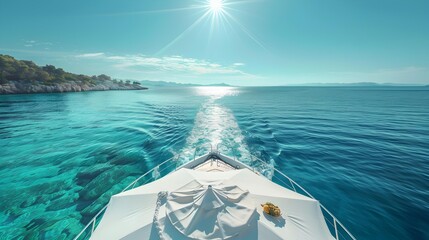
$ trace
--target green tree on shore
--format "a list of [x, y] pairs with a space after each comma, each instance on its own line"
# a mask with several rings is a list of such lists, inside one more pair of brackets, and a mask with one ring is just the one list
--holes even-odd
[[4, 76], [4, 70], [1, 70], [0, 73], [0, 84], [6, 84], [8, 82]]
[[85, 75], [80, 74], [80, 75], [75, 74], [64, 71], [62, 68], [57, 68], [52, 65], [48, 65], [41, 67], [37, 66], [34, 62], [30, 61], [22, 60], [17, 60], [11, 56], [5, 55], [0, 55], [0, 83], [4, 84], [10, 81], [15, 81], [32, 83], [39, 82], [37, 83], [48, 85], [58, 83], [63, 83], [68, 81], [72, 81], [81, 83], [86, 84], [95, 84], [98, 82], [111, 81], [111, 77], [104, 74], [92, 77]]

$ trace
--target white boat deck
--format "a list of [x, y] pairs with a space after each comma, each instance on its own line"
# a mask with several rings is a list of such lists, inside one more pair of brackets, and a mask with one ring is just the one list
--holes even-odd
[[194, 170], [208, 172], [225, 172], [235, 170], [237, 169], [223, 161], [215, 159], [211, 159], [195, 167]]
[[[181, 167], [161, 178], [140, 186], [135, 186], [138, 181], [154, 171], [152, 170], [138, 178], [119, 194], [113, 196], [108, 205], [102, 209], [75, 239], [88, 238], [93, 240], [122, 239], [179, 240], [190, 239], [215, 239], [256, 240], [268, 239], [279, 240], [283, 239], [298, 240], [308, 239], [333, 240], [349, 239], [356, 240], [340, 222], [322, 205], [304, 189], [284, 174], [277, 172], [282, 178], [280, 182], [288, 181], [291, 185], [291, 190], [273, 182], [257, 172], [249, 166], [217, 152], [211, 152], [181, 166]], [[282, 212], [281, 218], [274, 218], [264, 213], [260, 203], [271, 202], [279, 206]], [[159, 166], [170, 163], [168, 159], [155, 168], [159, 172]], [[346, 238], [338, 232], [339, 227], [345, 233]], [[297, 193], [297, 187], [306, 194]], [[324, 212], [330, 217], [330, 221], [324, 216]], [[332, 233], [328, 226], [328, 223], [332, 224]], [[86, 230], [90, 230], [89, 235], [84, 235]]]

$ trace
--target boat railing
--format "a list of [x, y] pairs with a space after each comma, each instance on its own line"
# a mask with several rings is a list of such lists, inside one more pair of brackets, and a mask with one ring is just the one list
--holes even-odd
[[[280, 171], [269, 163], [252, 155], [251, 166], [254, 172], [261, 173], [260, 165], [265, 165], [265, 169], [270, 167], [274, 171], [271, 176], [271, 180], [278, 183], [283, 186], [289, 188], [295, 192], [299, 193], [316, 200], [316, 198], [311, 194], [303, 187], [297, 183], [292, 179], [288, 176]], [[350, 239], [357, 240], [344, 225], [323, 205], [319, 202], [320, 206], [325, 219], [328, 224], [328, 228], [334, 236], [336, 240]]]
[[[263, 160], [251, 154], [250, 155], [250, 166], [254, 172], [261, 174], [266, 176], [266, 171], [268, 170], [273, 172], [269, 174], [270, 179], [279, 183], [283, 186], [288, 188], [296, 192], [307, 196], [311, 198], [316, 200], [316, 198], [311, 194], [303, 187], [297, 183], [292, 179], [288, 176], [280, 171], [275, 167], [271, 161], [269, 162]], [[357, 240], [344, 225], [319, 201], [320, 206], [325, 219], [328, 224], [329, 229], [334, 236], [336, 240], [350, 239]], [[237, 150], [226, 144], [220, 143], [216, 146], [216, 150], [219, 154], [221, 152], [219, 146], [223, 146], [227, 148], [229, 152], [233, 153], [233, 159], [237, 160]]]
[[[162, 176], [164, 176], [172, 172], [178, 168], [178, 166], [180, 155], [168, 159], [164, 161], [139, 177], [124, 188], [121, 192], [127, 191], [143, 185], [153, 181], [157, 179]], [[73, 240], [84, 239], [88, 239], [91, 237], [100, 221], [108, 206], [108, 204], [106, 204], [89, 222], [82, 230]]]
[[[274, 166], [272, 162], [268, 162], [261, 159], [251, 154], [250, 155], [250, 166], [254, 172], [267, 176], [267, 172], [273, 171], [269, 175], [270, 179], [278, 182], [283, 186], [288, 188], [298, 193], [303, 194], [311, 198], [316, 200], [317, 199], [304, 188], [288, 176], [280, 171]], [[325, 219], [328, 224], [329, 229], [334, 236], [336, 240], [350, 239], [357, 240], [344, 225], [323, 205], [319, 202], [320, 206]], [[223, 143], [219, 143], [216, 147], [216, 152], [220, 153], [221, 151], [219, 147], [225, 147], [231, 153], [234, 160], [237, 160], [238, 158], [236, 149]]]

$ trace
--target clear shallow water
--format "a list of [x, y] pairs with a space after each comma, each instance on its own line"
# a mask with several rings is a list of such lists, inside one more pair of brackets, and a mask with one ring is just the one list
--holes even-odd
[[340, 219], [358, 239], [429, 239], [429, 92], [428, 88], [333, 88], [285, 87], [281, 88], [160, 88], [147, 91], [72, 93], [60, 94], [0, 96], [0, 239], [69, 239], [76, 235], [98, 210], [108, 202], [110, 196], [119, 191], [139, 176], [167, 158], [180, 154], [182, 161], [192, 156], [196, 147], [221, 144], [233, 146], [242, 161], [248, 161], [248, 154], [255, 154], [266, 160], [273, 160], [276, 166], [306, 188]]

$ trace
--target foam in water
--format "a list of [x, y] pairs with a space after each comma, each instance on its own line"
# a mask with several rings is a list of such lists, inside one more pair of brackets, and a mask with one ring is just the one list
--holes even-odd
[[255, 162], [246, 143], [241, 130], [232, 111], [219, 103], [218, 100], [227, 96], [235, 96], [239, 94], [239, 90], [233, 87], [199, 87], [194, 89], [198, 95], [208, 97], [206, 101], [201, 106], [199, 111], [196, 115], [193, 129], [188, 137], [184, 148], [181, 152], [180, 158], [183, 163], [192, 160], [195, 154], [197, 156], [207, 153], [212, 148], [230, 156], [234, 156], [239, 160], [250, 165], [258, 165], [258, 170], [265, 176], [271, 180], [274, 172], [274, 160], [267, 164], [262, 164]]
[[236, 88], [230, 87], [199, 87], [194, 89], [199, 96], [207, 96], [207, 100], [203, 102], [198, 113], [196, 115], [193, 128], [187, 139], [185, 146], [181, 152], [181, 156], [182, 161], [188, 161], [193, 159], [195, 152], [198, 156], [209, 151], [211, 147], [215, 150], [217, 149], [226, 154], [231, 155], [236, 155], [238, 159], [244, 162], [250, 162], [250, 153], [244, 139], [244, 137], [231, 110], [221, 105], [218, 100], [226, 96], [236, 96], [239, 92]]

